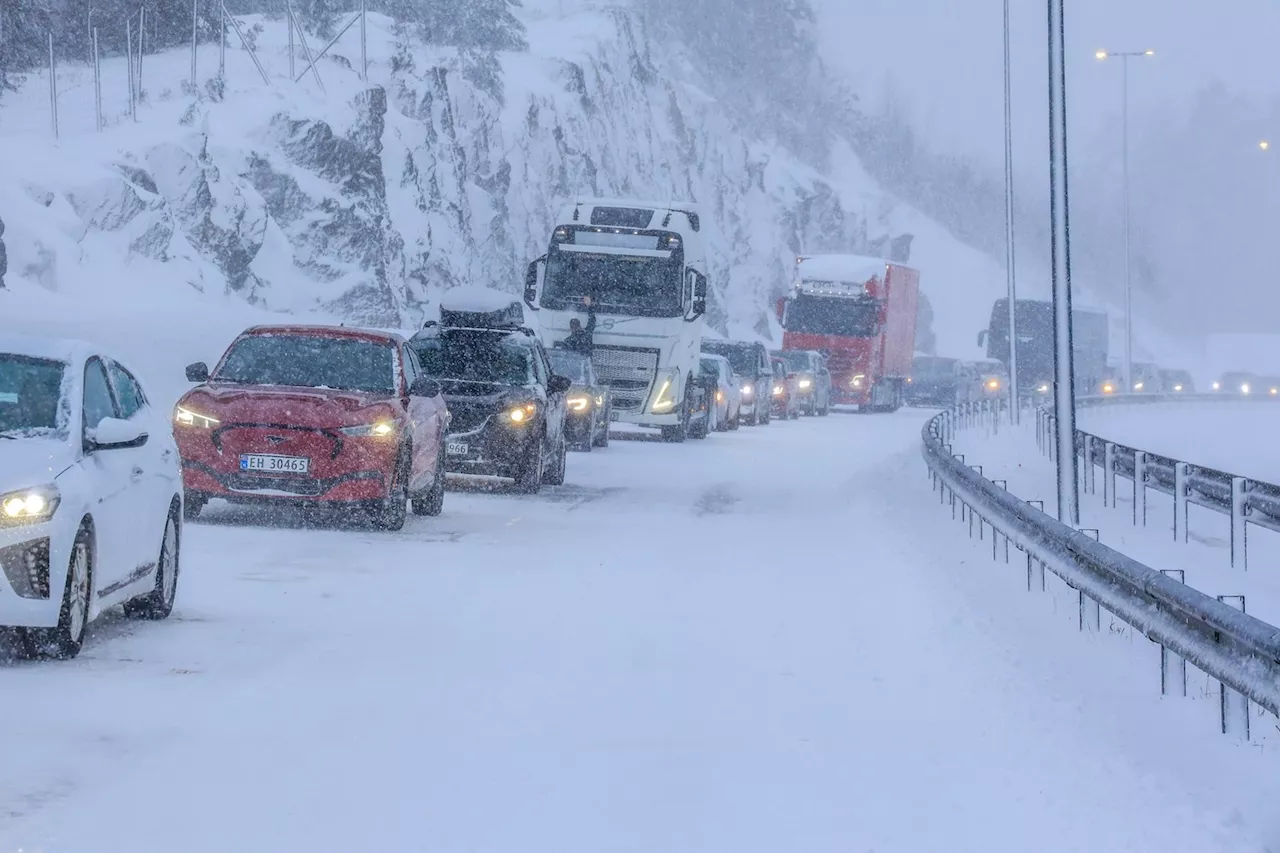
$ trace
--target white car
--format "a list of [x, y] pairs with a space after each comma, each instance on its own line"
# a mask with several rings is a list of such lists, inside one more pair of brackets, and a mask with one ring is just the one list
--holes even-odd
[[743, 383], [735, 373], [730, 362], [726, 357], [702, 352], [700, 370], [711, 375], [716, 379], [717, 389], [715, 394], [714, 421], [714, 428], [721, 432], [738, 429], [741, 421], [740, 411], [742, 402]]
[[172, 612], [179, 570], [182, 505], [179, 459], [167, 413], [154, 412], [136, 378], [120, 364], [84, 343], [28, 339], [0, 334], [0, 629], [12, 629], [20, 655], [72, 658], [80, 651], [88, 622], [118, 604], [133, 618], [163, 619]]

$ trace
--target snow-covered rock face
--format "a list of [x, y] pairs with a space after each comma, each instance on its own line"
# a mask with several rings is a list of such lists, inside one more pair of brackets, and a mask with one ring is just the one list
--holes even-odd
[[[788, 281], [796, 252], [887, 252], [889, 206], [879, 197], [853, 211], [835, 188], [773, 143], [742, 138], [729, 115], [697, 89], [667, 45], [652, 43], [632, 14], [611, 9], [529, 24], [530, 52], [493, 55], [423, 47], [382, 18], [371, 26], [372, 53], [390, 60], [373, 64], [371, 83], [361, 83], [342, 58], [322, 64], [327, 94], [321, 98], [283, 82], [268, 95], [241, 78], [221, 97], [188, 105], [177, 126], [161, 125], [159, 110], [101, 170], [80, 169], [73, 175], [15, 175], [27, 197], [48, 210], [69, 203], [75, 222], [60, 214], [60, 231], [97, 262], [121, 264], [138, 255], [170, 266], [174, 287], [184, 283], [272, 309], [319, 310], [376, 326], [414, 324], [445, 288], [475, 284], [519, 293], [526, 263], [544, 252], [555, 212], [573, 195], [664, 197], [695, 200], [704, 211], [712, 265], [712, 321], [732, 334], [772, 334], [769, 306]], [[266, 21], [258, 43], [263, 54], [285, 38], [283, 24]], [[59, 251], [37, 235], [17, 258]], [[95, 235], [120, 235], [103, 243]]]

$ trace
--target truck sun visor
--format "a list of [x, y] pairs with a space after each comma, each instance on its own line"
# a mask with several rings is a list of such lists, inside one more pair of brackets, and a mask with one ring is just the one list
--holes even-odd
[[654, 250], [658, 249], [659, 237], [655, 235], [633, 234], [597, 231], [582, 229], [575, 233], [575, 243], [579, 245], [604, 246]]

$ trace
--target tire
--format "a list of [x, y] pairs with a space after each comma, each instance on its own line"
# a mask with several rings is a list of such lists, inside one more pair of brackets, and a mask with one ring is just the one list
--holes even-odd
[[540, 491], [543, 480], [544, 460], [543, 441], [539, 438], [533, 442], [524, 459], [521, 460], [514, 479], [516, 487], [520, 492], [527, 494], [536, 494]]
[[407, 507], [410, 497], [408, 489], [409, 483], [409, 460], [412, 452], [407, 450], [402, 452], [393, 472], [393, 478], [386, 497], [376, 503], [372, 513], [374, 526], [384, 531], [398, 531], [402, 529], [407, 517]]
[[564, 485], [567, 469], [568, 447], [566, 439], [562, 435], [559, 445], [559, 450], [556, 456], [556, 462], [553, 467], [543, 473], [542, 482], [546, 485], [557, 486]]
[[722, 422], [718, 417], [718, 412], [715, 427], [716, 431], [721, 433], [730, 431], [732, 427], [731, 425], [732, 421], [727, 415], [729, 409], [726, 409], [726, 418]]
[[171, 614], [176, 598], [177, 583], [180, 572], [180, 525], [176, 508], [171, 510], [167, 519], [157, 563], [156, 578], [154, 589], [150, 593], [124, 603], [124, 612], [129, 618], [156, 621], [165, 619]]
[[611, 421], [611, 405], [606, 407], [603, 428], [599, 437], [594, 437], [592, 442], [595, 447], [602, 448], [607, 448], [609, 445], [609, 429]]
[[443, 455], [439, 455], [437, 459], [436, 472], [431, 486], [427, 492], [420, 497], [413, 498], [410, 503], [413, 514], [421, 516], [438, 516], [442, 514], [445, 494], [445, 483], [446, 479]]
[[672, 426], [662, 426], [661, 431], [662, 441], [669, 443], [683, 443], [689, 436], [690, 432], [688, 398], [682, 404], [679, 424]]
[[87, 628], [89, 606], [91, 597], [93, 564], [92, 537], [87, 525], [82, 525], [74, 540], [58, 623], [55, 628], [27, 628], [21, 637], [24, 654], [32, 658], [46, 657], [65, 660], [75, 658], [81, 650]]
[[183, 498], [183, 520], [188, 521], [193, 521], [197, 519], [208, 502], [208, 497], [202, 494], [196, 492], [186, 491]]
[[593, 414], [591, 422], [588, 428], [586, 440], [579, 445], [577, 449], [583, 452], [590, 453], [595, 446], [595, 438], [598, 427], [598, 414]]
[[728, 422], [728, 431], [737, 431], [741, 425], [741, 416], [740, 411]]

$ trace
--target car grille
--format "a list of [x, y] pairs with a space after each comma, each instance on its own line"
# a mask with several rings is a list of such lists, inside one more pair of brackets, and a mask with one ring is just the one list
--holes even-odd
[[324, 490], [325, 484], [320, 480], [274, 476], [260, 476], [240, 474], [226, 476], [226, 486], [232, 490], [249, 492], [263, 490], [282, 492], [303, 496], [317, 496]]
[[459, 434], [473, 432], [483, 427], [488, 419], [493, 413], [493, 406], [487, 406], [469, 405], [465, 403], [450, 403], [448, 407], [451, 417], [449, 428], [449, 434]]

